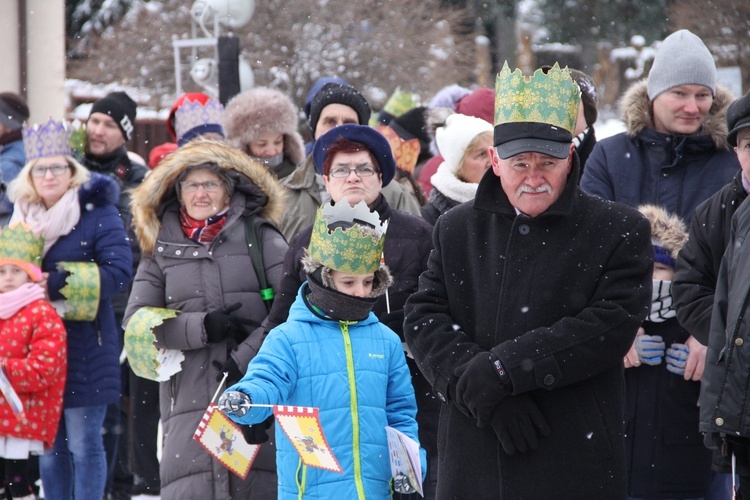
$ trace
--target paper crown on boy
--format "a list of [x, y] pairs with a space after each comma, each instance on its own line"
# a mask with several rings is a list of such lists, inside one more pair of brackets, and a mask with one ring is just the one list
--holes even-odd
[[380, 267], [388, 221], [381, 222], [377, 212], [371, 212], [364, 200], [352, 207], [345, 199], [338, 203], [326, 203], [318, 209], [312, 231], [308, 252], [310, 257], [327, 268], [349, 274], [367, 274], [376, 272]]
[[175, 131], [180, 147], [198, 135], [213, 132], [224, 136], [222, 125], [224, 112], [224, 107], [220, 102], [209, 98], [205, 103], [198, 100], [193, 101], [188, 99], [175, 111], [174, 123]]
[[688, 232], [685, 223], [679, 216], [670, 213], [661, 207], [655, 205], [645, 204], [639, 206], [638, 209], [649, 221], [651, 225], [651, 237], [654, 250], [654, 261], [664, 264], [673, 268], [676, 268], [676, 260], [681, 249], [688, 240]]
[[11, 264], [15, 265], [21, 268], [28, 274], [32, 281], [37, 282], [42, 279], [42, 272], [40, 268], [42, 261], [42, 257], [44, 246], [44, 238], [40, 236], [36, 236], [26, 224], [20, 222], [16, 222], [5, 228], [0, 231], [0, 266]]
[[540, 69], [536, 70], [531, 78], [525, 77], [519, 68], [512, 72], [505, 61], [501, 72], [496, 75], [495, 97], [494, 144], [500, 157], [504, 159], [525, 152], [536, 152], [563, 159], [568, 156], [577, 118], [581, 97], [580, 89], [572, 79], [567, 67], [561, 70], [557, 62], [546, 73]]
[[44, 125], [35, 124], [31, 127], [24, 125], [22, 129], [22, 135], [24, 148], [27, 162], [37, 159], [55, 155], [72, 156], [72, 149], [70, 143], [70, 136], [71, 132], [64, 123], [51, 119]]

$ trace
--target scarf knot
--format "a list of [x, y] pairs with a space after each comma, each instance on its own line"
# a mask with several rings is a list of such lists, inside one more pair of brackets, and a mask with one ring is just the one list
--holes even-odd
[[218, 214], [209, 217], [205, 220], [197, 220], [189, 216], [185, 208], [181, 206], [180, 211], [180, 221], [181, 227], [185, 235], [190, 239], [198, 243], [211, 243], [219, 233], [224, 226], [227, 220], [228, 209]]

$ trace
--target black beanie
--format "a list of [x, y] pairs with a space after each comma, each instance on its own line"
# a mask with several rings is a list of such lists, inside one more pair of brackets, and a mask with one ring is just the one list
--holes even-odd
[[93, 103], [89, 117], [93, 113], [101, 113], [109, 115], [118, 125], [125, 139], [130, 141], [135, 123], [137, 104], [127, 93], [120, 91], [111, 93]]
[[420, 144], [420, 153], [418, 159], [418, 164], [431, 156], [429, 149], [431, 138], [428, 131], [426, 116], [427, 107], [419, 106], [412, 109], [390, 121], [388, 125], [396, 131], [396, 132], [403, 140], [418, 139]]
[[351, 107], [357, 113], [359, 121], [358, 125], [367, 125], [369, 121], [371, 113], [371, 109], [369, 104], [365, 98], [358, 90], [351, 86], [337, 83], [327, 83], [320, 89], [311, 102], [309, 123], [312, 131], [314, 133], [322, 110], [328, 105], [336, 103]]
[[10, 92], [0, 93], [0, 123], [6, 127], [13, 130], [20, 129], [24, 121], [28, 120], [30, 114], [29, 109], [23, 97], [17, 94]]

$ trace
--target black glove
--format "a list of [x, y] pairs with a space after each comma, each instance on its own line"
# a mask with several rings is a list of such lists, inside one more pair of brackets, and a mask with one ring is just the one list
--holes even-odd
[[509, 455], [513, 455], [516, 451], [524, 453], [538, 448], [539, 436], [549, 436], [550, 432], [549, 425], [531, 396], [527, 394], [522, 394], [518, 396], [507, 396], [496, 408], [492, 414], [491, 425], [505, 452]]
[[455, 393], [457, 403], [468, 411], [478, 422], [478, 427], [484, 427], [490, 422], [493, 411], [500, 401], [508, 395], [509, 391], [507, 384], [503, 383], [498, 372], [490, 358], [490, 353], [485, 351], [479, 353], [469, 362], [456, 368], [453, 374], [459, 377]]
[[272, 414], [269, 418], [262, 422], [254, 425], [240, 425], [243, 436], [247, 444], [261, 444], [267, 442], [269, 438], [267, 432], [273, 422], [274, 417]]
[[244, 375], [240, 370], [233, 358], [230, 355], [224, 364], [216, 360], [211, 363], [219, 372], [216, 378], [217, 383], [222, 381], [224, 372], [228, 373], [226, 385], [228, 387], [240, 381]]
[[207, 313], [204, 319], [204, 328], [206, 332], [208, 343], [214, 343], [221, 342], [230, 336], [234, 338], [240, 334], [244, 335], [245, 331], [237, 317], [231, 313], [235, 311], [241, 307], [241, 303], [235, 303], [225, 307], [220, 310]]

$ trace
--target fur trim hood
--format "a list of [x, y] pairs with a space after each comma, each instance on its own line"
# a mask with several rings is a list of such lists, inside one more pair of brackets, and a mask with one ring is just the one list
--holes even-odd
[[304, 142], [301, 136], [297, 131], [298, 125], [297, 109], [290, 99], [284, 94], [277, 90], [265, 87], [257, 87], [241, 93], [230, 100], [225, 108], [223, 128], [228, 143], [246, 152], [250, 143], [261, 135], [276, 132], [284, 135], [284, 154], [296, 166], [302, 163], [305, 158]]
[[[323, 265], [310, 256], [308, 250], [304, 249], [302, 257], [300, 261], [302, 265], [302, 269], [309, 275], [320, 269], [321, 273], [321, 281], [324, 286], [336, 290], [330, 274], [331, 269]], [[375, 273], [375, 280], [372, 291], [369, 297], [378, 297], [384, 294], [389, 286], [393, 284], [393, 279], [389, 269], [385, 264], [381, 264], [379, 268]]]
[[96, 207], [101, 207], [109, 205], [117, 205], [120, 198], [120, 188], [116, 181], [105, 175], [94, 172], [91, 172], [91, 177], [79, 187], [78, 200], [85, 209], [87, 204]]
[[252, 159], [243, 152], [224, 143], [198, 139], [187, 144], [169, 155], [132, 192], [131, 208], [133, 213], [133, 222], [137, 239], [144, 254], [152, 254], [161, 226], [161, 217], [167, 204], [177, 199], [174, 184], [181, 173], [188, 168], [206, 163], [214, 163], [236, 181], [235, 192], [243, 192], [246, 197], [246, 212], [258, 211], [260, 216], [278, 225], [284, 209], [284, 189], [263, 164]]
[[[634, 137], [643, 130], [647, 128], [654, 128], [651, 102], [648, 96], [647, 87], [647, 80], [643, 79], [631, 86], [623, 96], [620, 102], [620, 111], [626, 126], [626, 132], [630, 137]], [[723, 150], [729, 149], [726, 139], [727, 132], [726, 117], [727, 108], [734, 100], [732, 93], [724, 87], [717, 85], [716, 93], [706, 121], [703, 126], [701, 134], [710, 136], [718, 149]]]
[[659, 206], [646, 204], [638, 207], [638, 210], [649, 220], [651, 227], [652, 244], [659, 246], [667, 250], [670, 254], [672, 258], [676, 260], [681, 249], [688, 240], [688, 232], [685, 224], [679, 216], [667, 212], [666, 210]]

